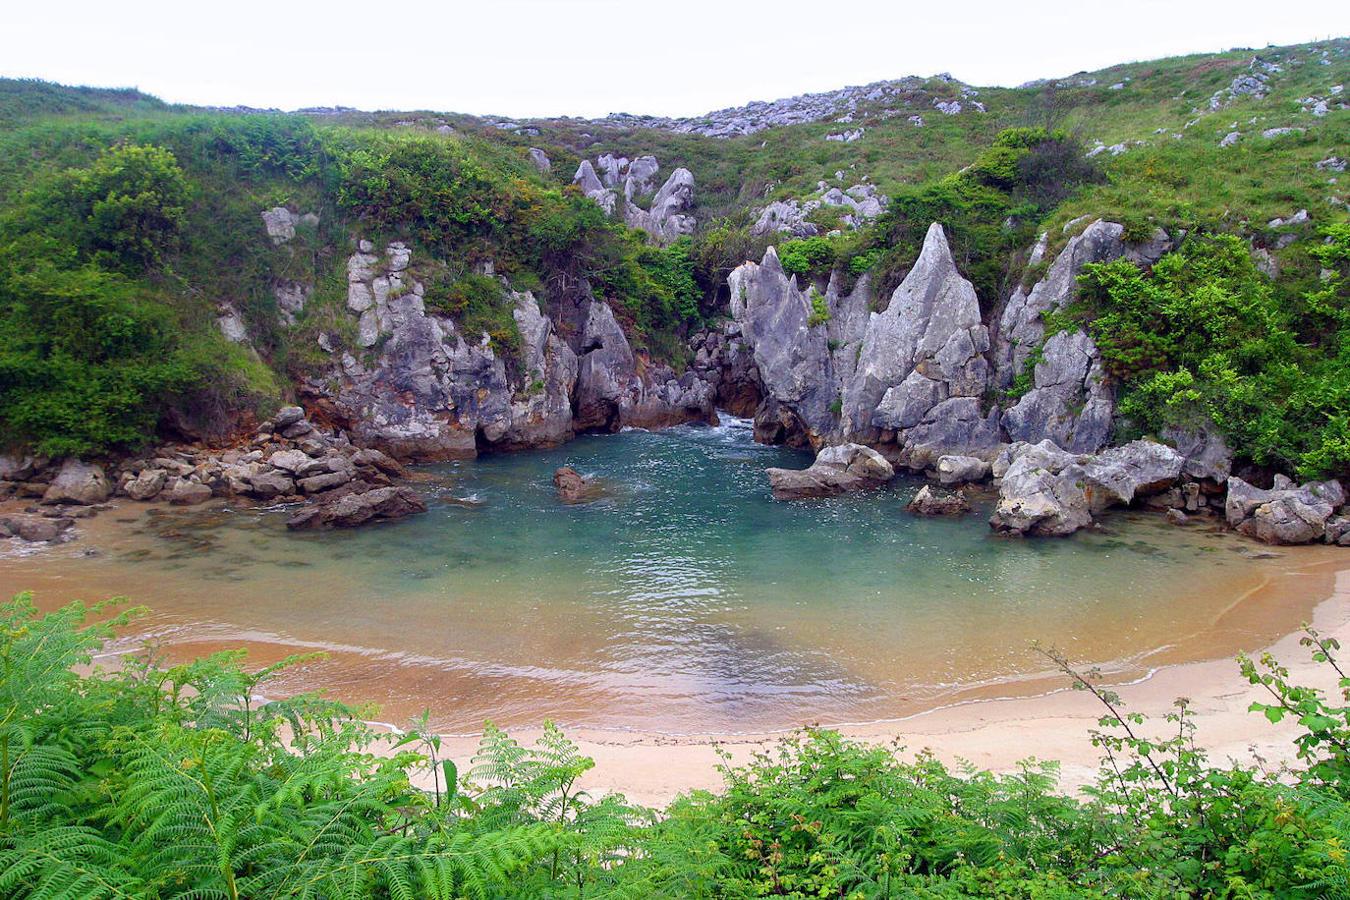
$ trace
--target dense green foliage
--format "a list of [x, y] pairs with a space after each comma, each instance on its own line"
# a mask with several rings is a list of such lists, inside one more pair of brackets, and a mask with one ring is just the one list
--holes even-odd
[[375, 734], [349, 708], [311, 696], [259, 702], [256, 695], [289, 660], [253, 673], [242, 668], [242, 654], [229, 652], [168, 669], [131, 657], [115, 672], [75, 673], [130, 612], [92, 626], [106, 611], [73, 605], [44, 616], [22, 595], [0, 608], [0, 895], [17, 898], [652, 897], [1344, 897], [1349, 895], [1350, 680], [1339, 674], [1336, 643], [1310, 632], [1304, 644], [1339, 677], [1340, 699], [1294, 683], [1274, 659], [1241, 660], [1242, 675], [1270, 697], [1252, 707], [1271, 720], [1297, 719], [1300, 769], [1286, 773], [1210, 765], [1195, 747], [1192, 715], [1182, 701], [1164, 723], [1126, 712], [1115, 695], [1052, 654], [1076, 685], [1100, 699], [1104, 716], [1091, 738], [1104, 754], [1101, 776], [1078, 800], [1058, 790], [1055, 764], [1030, 760], [1009, 776], [949, 768], [926, 753], [905, 762], [889, 749], [851, 743], [826, 730], [791, 736], [742, 766], [724, 765], [724, 789], [681, 796], [659, 814], [612, 796], [593, 798], [578, 786], [593, 763], [552, 726], [529, 748], [489, 725], [476, 755], [462, 774], [421, 719], [401, 738]]
[[1311, 246], [1310, 252], [1322, 273], [1314, 288], [1299, 293], [1276, 284], [1256, 270], [1246, 244], [1235, 237], [1193, 238], [1146, 273], [1124, 259], [1086, 267], [1079, 302], [1069, 313], [1087, 324], [1111, 373], [1124, 385], [1120, 411], [1146, 430], [1210, 419], [1255, 461], [1309, 476], [1343, 473], [1350, 466], [1350, 226], [1343, 223], [1326, 229], [1326, 243]]

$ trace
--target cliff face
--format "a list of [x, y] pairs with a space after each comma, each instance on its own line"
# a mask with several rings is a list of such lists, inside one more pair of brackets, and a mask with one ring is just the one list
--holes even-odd
[[465, 334], [450, 317], [427, 310], [423, 284], [408, 273], [412, 254], [402, 243], [389, 244], [380, 254], [365, 240], [348, 261], [348, 312], [357, 318], [358, 343], [365, 349], [334, 353], [329, 371], [304, 383], [302, 392], [349, 432], [356, 443], [380, 449], [402, 459], [422, 461], [470, 457], [482, 450], [508, 450], [557, 445], [584, 431], [614, 431], [625, 426], [659, 426], [713, 418], [713, 389], [691, 373], [682, 377], [635, 354], [608, 304], [590, 297], [585, 300], [584, 326], [575, 347], [562, 337], [556, 323], [543, 314], [532, 292], [512, 292], [513, 315], [523, 341], [518, 373], [495, 351], [487, 335]]
[[[1063, 331], [1046, 339], [1044, 316], [1069, 304], [1084, 264], [1126, 256], [1140, 264], [1151, 264], [1172, 246], [1161, 232], [1146, 244], [1128, 245], [1121, 225], [1097, 220], [1069, 241], [1029, 292], [1018, 288], [996, 316], [984, 316], [973, 285], [958, 272], [941, 225], [930, 226], [920, 256], [883, 310], [871, 312], [871, 286], [864, 277], [846, 294], [836, 272], [823, 296], [785, 273], [772, 247], [760, 263], [745, 262], [729, 276], [731, 322], [710, 364], [720, 370], [719, 397], [756, 397], [756, 429], [760, 439], [818, 446], [850, 441], [881, 448], [895, 461], [914, 469], [932, 468], [942, 455], [959, 455], [991, 460], [1000, 445], [1012, 441], [1035, 443], [1048, 439], [1072, 453], [1095, 452], [1110, 443], [1115, 415], [1115, 397], [1094, 342], [1083, 330]], [[1009, 398], [1006, 391], [1029, 365], [1032, 388], [1018, 398]], [[1044, 238], [1030, 257], [1034, 266], [1044, 252]]]

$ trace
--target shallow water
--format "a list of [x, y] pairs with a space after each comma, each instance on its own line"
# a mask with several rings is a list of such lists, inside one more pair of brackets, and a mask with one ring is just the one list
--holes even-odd
[[[122, 508], [85, 524], [86, 539], [46, 554], [0, 559], [0, 590], [35, 589], [42, 605], [119, 593], [154, 608], [122, 646], [151, 639], [177, 658], [244, 643], [264, 662], [301, 648], [325, 649], [331, 656], [291, 672], [275, 691], [321, 688], [352, 702], [374, 701], [394, 722], [426, 707], [442, 731], [473, 731], [488, 717], [503, 725], [534, 724], [548, 717], [566, 723], [673, 733], [765, 730], [809, 722], [842, 723], [892, 717], [959, 699], [1044, 688], [1045, 660], [1030, 648], [1038, 640], [1127, 678], [1165, 661], [1231, 653], [1290, 631], [1327, 592], [1335, 552], [1311, 548], [1261, 560], [1253, 545], [1201, 525], [1178, 529], [1149, 514], [1109, 517], [1110, 531], [1061, 540], [1012, 540], [994, 537], [985, 525], [987, 505], [961, 520], [915, 518], [902, 508], [922, 482], [906, 478], [883, 491], [819, 501], [777, 502], [770, 497], [764, 467], [808, 465], [805, 453], [752, 444], [747, 423], [730, 419], [724, 426], [586, 437], [552, 451], [490, 457], [423, 470], [419, 485], [432, 505], [426, 516], [352, 532], [289, 534], [281, 510]], [[595, 502], [568, 506], [557, 501], [550, 473], [565, 463], [601, 480], [607, 493]]]

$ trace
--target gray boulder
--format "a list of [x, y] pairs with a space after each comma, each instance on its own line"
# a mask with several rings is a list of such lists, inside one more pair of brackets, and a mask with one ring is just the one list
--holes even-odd
[[343, 528], [354, 527], [374, 522], [401, 518], [426, 511], [427, 507], [422, 498], [408, 487], [379, 487], [361, 493], [349, 493], [328, 501], [312, 503], [287, 520], [287, 528], [294, 530], [314, 529], [326, 527]]
[[104, 503], [111, 494], [111, 487], [102, 466], [73, 458], [65, 461], [41, 498], [44, 504], [66, 503], [84, 505]]
[[1279, 480], [1273, 490], [1261, 490], [1234, 475], [1228, 478], [1228, 492], [1225, 504], [1226, 520], [1240, 533], [1269, 544], [1302, 544], [1327, 539], [1329, 523], [1338, 507], [1345, 503], [1346, 493], [1337, 481], [1315, 482], [1297, 486]]
[[968, 513], [972, 507], [962, 492], [937, 495], [928, 485], [924, 485], [906, 507], [906, 510], [914, 514], [924, 516], [959, 516]]
[[891, 480], [895, 476], [894, 468], [879, 452], [853, 442], [829, 447], [820, 451], [812, 465], [804, 470], [770, 468], [766, 470], [774, 497], [781, 500], [828, 496], [878, 486]]
[[124, 489], [127, 496], [131, 499], [137, 501], [148, 501], [154, 499], [164, 487], [167, 480], [167, 472], [161, 469], [152, 469], [148, 468], [142, 470], [135, 478], [127, 482]]
[[1145, 440], [1137, 440], [1087, 458], [1083, 466], [1089, 503], [1094, 512], [1115, 505], [1130, 505], [1135, 499], [1165, 490], [1177, 482], [1184, 466], [1184, 459], [1176, 450], [1163, 444]]
[[1222, 435], [1212, 423], [1206, 422], [1186, 428], [1172, 426], [1164, 429], [1161, 434], [1162, 438], [1173, 445], [1185, 459], [1183, 474], [1193, 479], [1213, 481], [1222, 484], [1228, 479], [1232, 464], [1232, 453]]
[[546, 174], [551, 173], [552, 167], [551, 161], [544, 151], [539, 148], [531, 147], [528, 152], [531, 161], [534, 165], [541, 173]]
[[1087, 495], [1085, 474], [1076, 457], [1061, 450], [1047, 440], [1035, 445], [1022, 445], [1003, 475], [999, 500], [989, 523], [996, 532], [1008, 534], [1050, 536], [1065, 536], [1092, 524], [1091, 506]]
[[954, 455], [944, 455], [938, 459], [936, 466], [939, 482], [944, 485], [950, 485], [984, 481], [990, 475], [991, 467], [989, 462], [975, 457]]
[[210, 500], [212, 496], [212, 490], [209, 486], [179, 477], [164, 492], [172, 505], [196, 505]]
[[74, 519], [69, 517], [0, 516], [0, 537], [15, 537], [28, 542], [62, 543], [74, 537], [73, 531]]

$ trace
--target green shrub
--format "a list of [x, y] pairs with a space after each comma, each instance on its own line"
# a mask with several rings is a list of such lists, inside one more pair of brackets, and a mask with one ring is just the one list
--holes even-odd
[[827, 272], [835, 261], [835, 248], [829, 239], [821, 236], [814, 236], [806, 238], [785, 241], [778, 248], [779, 259], [786, 273], [802, 276]]

